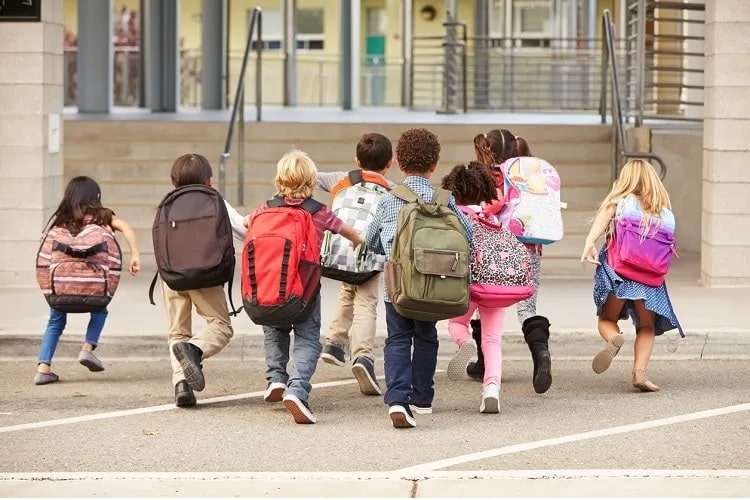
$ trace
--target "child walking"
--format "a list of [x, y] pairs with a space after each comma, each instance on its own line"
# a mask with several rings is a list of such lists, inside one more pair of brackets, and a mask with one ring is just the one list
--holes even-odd
[[[542, 246], [525, 244], [531, 259], [532, 275], [535, 285], [535, 290], [533, 296], [516, 305], [518, 320], [522, 326], [525, 341], [529, 347], [533, 362], [533, 376], [532, 381], [535, 392], [544, 394], [550, 387], [552, 382], [551, 367], [551, 357], [548, 344], [550, 323], [546, 317], [537, 314], [537, 298], [541, 275], [541, 262]], [[504, 175], [498, 167], [509, 159], [522, 156], [532, 156], [527, 141], [506, 129], [494, 129], [485, 134], [479, 134], [474, 139], [475, 153], [478, 161], [490, 169], [495, 178], [498, 199], [487, 206], [489, 212], [499, 217], [501, 223], [507, 225], [504, 215], [508, 213], [506, 202], [511, 199], [512, 195], [504, 192]], [[484, 355], [480, 350], [477, 363], [470, 363], [466, 372], [471, 378], [482, 380]], [[472, 321], [473, 336], [479, 343], [482, 335], [481, 325], [477, 320]]]
[[[469, 324], [473, 315], [478, 311], [481, 328], [481, 348], [484, 360], [483, 393], [480, 408], [481, 413], [499, 413], [502, 361], [502, 339], [506, 307], [488, 307], [472, 301], [466, 314], [449, 320], [449, 334], [459, 347], [459, 351], [449, 363], [447, 371], [451, 378], [457, 378], [456, 374], [466, 373], [468, 361], [477, 354], [477, 345], [469, 331]], [[452, 192], [460, 209], [470, 218], [485, 217], [494, 223], [498, 223], [496, 217], [486, 214], [481, 207], [482, 203], [490, 203], [496, 199], [496, 187], [494, 179], [485, 166], [477, 162], [471, 162], [468, 166], [458, 165], [442, 180], [442, 187]]]
[[[662, 229], [673, 234], [675, 225], [668, 194], [652, 165], [644, 160], [630, 160], [623, 167], [610, 192], [602, 203], [586, 239], [581, 259], [596, 265], [593, 295], [598, 317], [598, 331], [607, 345], [593, 358], [592, 367], [594, 372], [600, 374], [608, 369], [624, 342], [624, 338], [618, 327], [618, 321], [629, 317], [633, 320], [636, 330], [632, 383], [634, 387], [644, 392], [654, 392], [659, 390], [659, 386], [649, 380], [647, 373], [648, 365], [656, 336], [677, 328], [684, 338], [683, 331], [672, 307], [665, 283], [654, 287], [624, 278], [616, 273], [608, 259], [608, 246], [613, 240], [615, 223], [625, 218], [640, 222], [641, 237], [648, 238], [655, 229]], [[603, 234], [606, 239], [605, 245], [597, 252], [596, 242]]]
[[[187, 290], [175, 290], [169, 287], [162, 278], [161, 289], [169, 327], [168, 341], [172, 371], [172, 380], [175, 390], [175, 405], [179, 407], [190, 407], [198, 404], [194, 391], [202, 391], [206, 385], [202, 367], [202, 361], [220, 353], [232, 339], [233, 333], [224, 285], [203, 286]], [[211, 165], [204, 156], [197, 154], [185, 154], [176, 159], [172, 166], [170, 175], [173, 186], [177, 189], [195, 185], [211, 187], [213, 174]], [[218, 198], [218, 204], [225, 206], [232, 233], [218, 244], [231, 246], [232, 238], [243, 239], [246, 231], [241, 215], [212, 188], [200, 201], [199, 205], [207, 204], [213, 199]], [[202, 243], [207, 237], [213, 239], [212, 248], [217, 246], [216, 227], [207, 228], [189, 235], [196, 248], [206, 248]], [[192, 331], [192, 312], [193, 306], [206, 323], [206, 328], [195, 335]], [[181, 214], [186, 221], [198, 219], [188, 212]], [[172, 248], [170, 253], [184, 252], [184, 248]]]
[[[395, 428], [414, 428], [416, 424], [412, 411], [422, 414], [431, 414], [434, 395], [434, 375], [437, 364], [438, 342], [436, 322], [409, 319], [399, 314], [390, 302], [387, 293], [384, 293], [387, 329], [387, 337], [384, 352], [386, 386], [385, 403], [389, 405], [389, 416]], [[428, 182], [438, 165], [441, 148], [436, 135], [426, 129], [409, 129], [400, 136], [396, 149], [397, 163], [405, 176], [403, 183], [425, 201], [431, 201], [437, 192]], [[390, 256], [397, 227], [399, 212], [407, 203], [389, 192], [381, 198], [373, 221], [368, 228], [366, 243], [371, 250]], [[452, 195], [447, 206], [457, 215], [470, 241], [472, 232], [470, 223], [457, 207]]]
[[[377, 320], [377, 306], [379, 298], [380, 272], [373, 277], [361, 284], [353, 284], [342, 282], [335, 314], [325, 341], [321, 358], [324, 362], [340, 366], [345, 364], [345, 346], [349, 344], [352, 363], [352, 371], [358, 381], [361, 394], [378, 395], [383, 394], [375, 374], [375, 360], [373, 349], [375, 340]], [[382, 134], [370, 133], [362, 136], [356, 147], [355, 163], [361, 171], [361, 187], [371, 193], [375, 193], [377, 188], [390, 189], [395, 185], [385, 178], [393, 157], [391, 141]], [[352, 185], [350, 172], [318, 172], [317, 179], [318, 187], [336, 197], [339, 193], [346, 197], [346, 189]], [[355, 196], [364, 203], [372, 199], [370, 206], [357, 205], [357, 210], [348, 212], [356, 215], [357, 221], [368, 223], [361, 218], [376, 209], [379, 198], [374, 196]], [[382, 266], [376, 263], [373, 267], [382, 270]], [[348, 208], [349, 204], [345, 200], [341, 205]]]
[[[317, 420], [309, 405], [309, 397], [312, 386], [310, 381], [315, 371], [322, 347], [320, 341], [321, 316], [320, 293], [318, 287], [305, 318], [289, 326], [263, 326], [266, 364], [266, 378], [268, 385], [263, 399], [269, 403], [282, 402], [298, 424], [313, 424]], [[288, 207], [299, 207], [294, 210], [302, 209], [306, 200], [311, 199], [316, 185], [317, 169], [312, 159], [303, 151], [290, 151], [279, 160], [274, 184], [277, 190], [277, 197]], [[352, 246], [356, 247], [364, 241], [352, 226], [346, 224], [327, 207], [323, 205], [311, 215], [317, 236], [317, 248], [319, 248], [325, 231], [340, 234], [352, 242]], [[253, 220], [269, 208], [267, 201], [244, 221], [246, 227], [252, 227]], [[290, 335], [293, 330], [295, 337], [293, 349], [294, 365], [291, 375], [286, 371], [290, 356]]]
[[[128, 268], [131, 275], [136, 275], [140, 269], [139, 252], [135, 235], [130, 225], [123, 220], [116, 217], [113, 211], [101, 205], [101, 189], [94, 179], [86, 176], [77, 176], [68, 183], [62, 200], [46, 226], [51, 229], [62, 228], [75, 235], [81, 232], [88, 225], [97, 225], [110, 232], [113, 240], [115, 230], [123, 233], [130, 251], [130, 260]], [[42, 338], [37, 369], [34, 379], [34, 385], [42, 385], [57, 382], [60, 377], [51, 371], [51, 364], [57, 345], [66, 325], [67, 313], [50, 307], [48, 323]], [[104, 365], [93, 353], [98, 344], [108, 313], [107, 308], [91, 312], [84, 343], [78, 357], [78, 362], [93, 372], [104, 371]]]

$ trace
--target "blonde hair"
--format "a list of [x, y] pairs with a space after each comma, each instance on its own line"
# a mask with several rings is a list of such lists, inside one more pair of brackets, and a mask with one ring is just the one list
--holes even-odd
[[277, 173], [274, 181], [274, 185], [281, 196], [286, 198], [303, 199], [311, 197], [313, 195], [316, 184], [317, 169], [315, 164], [311, 158], [304, 152], [297, 150], [293, 150], [283, 155], [277, 164]]
[[[664, 208], [671, 209], [671, 204], [668, 193], [652, 164], [642, 159], [631, 159], [623, 167], [618, 178], [613, 184], [612, 189], [600, 206], [599, 213], [616, 205], [622, 199], [629, 195], [633, 195], [638, 198], [644, 217], [642, 224], [643, 229], [646, 234], [653, 221], [661, 219], [661, 213]], [[611, 233], [612, 228], [611, 223], [607, 233]]]

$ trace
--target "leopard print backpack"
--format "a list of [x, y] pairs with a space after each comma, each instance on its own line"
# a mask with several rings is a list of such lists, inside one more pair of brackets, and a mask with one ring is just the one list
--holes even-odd
[[473, 244], [470, 256], [471, 281], [470, 286], [471, 301], [486, 307], [507, 307], [529, 298], [534, 294], [534, 283], [532, 278], [530, 257], [526, 248], [509, 230], [481, 215], [470, 215], [473, 231]]

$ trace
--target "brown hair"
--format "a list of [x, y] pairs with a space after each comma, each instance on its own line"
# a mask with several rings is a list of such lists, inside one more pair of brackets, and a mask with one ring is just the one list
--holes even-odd
[[458, 204], [465, 205], [477, 205], [483, 202], [490, 202], [497, 199], [497, 191], [495, 181], [492, 175], [484, 165], [478, 162], [470, 162], [468, 166], [462, 165], [455, 166], [442, 180], [442, 187], [452, 192]]
[[491, 167], [501, 164], [507, 160], [518, 156], [516, 140], [515, 136], [508, 129], [494, 129], [485, 134], [479, 134], [473, 139], [477, 161], [483, 164], [487, 167]]
[[423, 174], [427, 173], [438, 163], [441, 149], [440, 144], [436, 135], [430, 131], [424, 128], [416, 128], [407, 130], [402, 133], [396, 147], [396, 156], [399, 164], [399, 168], [406, 173]]
[[380, 171], [386, 168], [393, 157], [392, 144], [390, 140], [382, 134], [376, 133], [369, 133], [362, 136], [359, 141], [356, 148], [356, 156], [363, 170], [374, 171]]
[[520, 136], [516, 136], [516, 143], [517, 155], [520, 157], [530, 157], [534, 155], [531, 152], [530, 147], [528, 143], [524, 138]]
[[207, 185], [213, 176], [211, 166], [208, 160], [202, 155], [192, 153], [183, 155], [176, 159], [172, 166], [170, 176], [174, 187], [179, 187], [194, 184], [200, 184]]

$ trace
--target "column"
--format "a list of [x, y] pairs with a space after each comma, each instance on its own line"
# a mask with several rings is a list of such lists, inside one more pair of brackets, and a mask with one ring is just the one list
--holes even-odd
[[340, 7], [341, 18], [340, 23], [341, 57], [340, 61], [342, 109], [351, 110], [360, 106], [360, 74], [361, 70], [360, 31], [361, 26], [360, 17], [360, 2], [356, 0], [340, 0]]
[[[685, 40], [684, 47], [685, 52], [689, 54], [705, 54], [705, 45], [703, 40], [698, 38], [705, 38], [705, 13], [697, 10], [686, 10], [683, 15], [686, 22], [683, 25], [683, 35], [697, 38]], [[703, 89], [694, 87], [702, 87], [704, 83], [704, 74], [686, 71], [682, 77], [682, 83], [689, 88], [684, 89], [683, 101], [690, 103], [704, 103]], [[683, 66], [686, 70], [703, 68], [704, 63], [704, 56], [698, 55], [686, 55], [683, 60]], [[703, 117], [703, 107], [699, 105], [687, 104], [682, 106], [684, 117], [699, 119]]]
[[296, 24], [296, 0], [283, 0], [283, 39], [284, 61], [283, 84], [284, 84], [283, 103], [284, 106], [296, 106], [297, 100], [296, 65], [296, 37], [297, 33]]
[[110, 113], [112, 105], [113, 93], [113, 0], [78, 0], [78, 43], [77, 66], [78, 96], [78, 113]]
[[226, 68], [227, 0], [202, 0], [201, 65], [201, 75], [202, 109], [220, 110], [226, 108], [226, 87], [225, 83], [227, 74]]
[[708, 0], [706, 7], [705, 105], [704, 109], [701, 273], [704, 286], [750, 286], [750, 173], [750, 99], [750, 66], [746, 63], [750, 57], [750, 2], [743, 0]]
[[413, 62], [412, 59], [412, 50], [414, 27], [414, 9], [413, 0], [401, 0], [401, 33], [402, 39], [401, 48], [401, 52], [403, 64], [402, 71], [402, 106], [407, 107], [412, 107], [412, 84], [411, 71]]
[[489, 101], [490, 68], [489, 61], [490, 0], [474, 0], [474, 29], [476, 38], [474, 44], [474, 55], [475, 59], [474, 72], [474, 106], [478, 109], [489, 109]]
[[0, 228], [0, 286], [36, 286], [33, 262], [39, 246], [41, 230], [61, 199], [63, 189], [62, 126], [61, 115], [63, 108], [63, 0], [44, 0], [41, 9], [41, 22], [3, 22], [0, 27], [0, 139]]
[[146, 102], [152, 112], [176, 112], [179, 104], [179, 56], [179, 0], [145, 0], [143, 44], [145, 60], [144, 64], [146, 71]]

